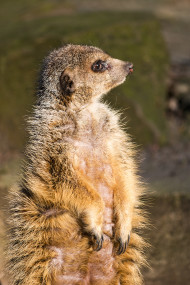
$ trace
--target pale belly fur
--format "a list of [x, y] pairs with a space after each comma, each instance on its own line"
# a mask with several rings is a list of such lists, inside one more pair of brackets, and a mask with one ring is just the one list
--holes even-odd
[[93, 252], [90, 257], [88, 265], [89, 271], [88, 276], [86, 276], [86, 284], [109, 284], [109, 281], [113, 279], [115, 275], [114, 263], [113, 244], [111, 240], [113, 233], [113, 182], [112, 169], [108, 159], [104, 153], [104, 149], [99, 148], [83, 147], [79, 147], [80, 151], [75, 153], [75, 159], [77, 165], [87, 178], [95, 190], [99, 193], [103, 200], [105, 205], [104, 209], [103, 218], [103, 231], [104, 239], [103, 248], [98, 252]]
[[[93, 148], [86, 144], [80, 142], [76, 142], [76, 147], [75, 151], [72, 156], [74, 168], [79, 169], [80, 175], [84, 175], [95, 190], [99, 193], [103, 200], [105, 205], [103, 216], [103, 233], [104, 239], [103, 246], [101, 250], [97, 252], [93, 251], [88, 261], [88, 272], [85, 278], [78, 276], [77, 272], [73, 272], [64, 276], [63, 275], [58, 277], [59, 281], [55, 283], [56, 285], [71, 284], [81, 284], [88, 285], [97, 284], [101, 285], [105, 284], [109, 284], [111, 280], [113, 280], [116, 274], [114, 266], [114, 262], [115, 260], [113, 250], [113, 244], [111, 240], [113, 233], [113, 187], [111, 187], [113, 182], [112, 169], [107, 158], [105, 158], [104, 151], [103, 149], [99, 149]], [[58, 255], [61, 260], [64, 253], [60, 251]], [[72, 250], [71, 248], [67, 254], [71, 254]], [[79, 256], [81, 254], [78, 252]]]

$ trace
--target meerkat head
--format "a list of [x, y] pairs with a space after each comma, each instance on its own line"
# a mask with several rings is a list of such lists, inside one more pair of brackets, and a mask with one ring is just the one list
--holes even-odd
[[125, 81], [127, 75], [133, 71], [133, 65], [132, 63], [113, 58], [98, 48], [90, 46], [74, 45], [68, 45], [64, 47], [54, 51], [45, 59], [42, 74], [42, 82], [41, 86], [44, 91], [54, 95], [65, 103], [69, 103], [71, 101], [75, 101], [83, 103], [92, 102], [92, 100], [99, 98], [113, 88], [121, 84]]

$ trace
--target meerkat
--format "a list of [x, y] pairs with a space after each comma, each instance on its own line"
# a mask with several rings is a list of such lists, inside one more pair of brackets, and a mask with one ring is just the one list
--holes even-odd
[[9, 206], [7, 258], [7, 274], [9, 278], [10, 285], [45, 285], [82, 284], [86, 285], [127, 284], [143, 284], [140, 268], [145, 262], [143, 255], [145, 241], [136, 231], [145, 225], [145, 217], [140, 207], [141, 203], [140, 198], [143, 192], [143, 187], [138, 176], [135, 158], [135, 148], [129, 137], [123, 129], [118, 113], [101, 101], [102, 96], [110, 90], [124, 82], [127, 75], [133, 71], [133, 65], [110, 56], [97, 47], [78, 45], [67, 45], [59, 49], [52, 51], [43, 62], [38, 93], [38, 99], [28, 123], [29, 139], [22, 176], [18, 185], [9, 195]]

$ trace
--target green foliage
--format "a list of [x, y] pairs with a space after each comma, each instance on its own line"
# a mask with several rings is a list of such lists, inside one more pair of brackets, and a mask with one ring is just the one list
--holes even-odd
[[[35, 6], [31, 8], [32, 13], [23, 5], [23, 12], [15, 11], [13, 6], [11, 6], [10, 13], [10, 17], [6, 19], [6, 12], [8, 9], [8, 3], [13, 3], [9, 0], [2, 3], [3, 13], [1, 9], [1, 27], [0, 34], [1, 38], [0, 49], [0, 131], [9, 146], [22, 147], [24, 142], [25, 134], [24, 116], [30, 112], [35, 96], [35, 84], [41, 60], [52, 49], [59, 47], [65, 43], [72, 43], [93, 45], [97, 45], [114, 57], [133, 62], [135, 67], [134, 74], [127, 78], [127, 82], [114, 90], [106, 96], [106, 100], [109, 101], [114, 108], [121, 108], [125, 117], [128, 122], [129, 131], [138, 143], [145, 144], [155, 141], [161, 143], [167, 140], [167, 133], [164, 113], [165, 95], [165, 80], [167, 69], [168, 57], [164, 42], [161, 35], [159, 23], [152, 15], [136, 13], [107, 12], [85, 13], [75, 14], [60, 16], [50, 15], [45, 17], [40, 11], [35, 18]], [[49, 11], [51, 7], [46, 5], [45, 11]], [[13, 17], [14, 13], [19, 17]]]

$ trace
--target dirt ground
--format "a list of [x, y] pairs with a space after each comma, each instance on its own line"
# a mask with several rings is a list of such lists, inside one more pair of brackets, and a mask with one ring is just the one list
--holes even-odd
[[145, 283], [147, 285], [159, 285], [163, 284], [172, 285], [190, 285], [190, 261], [189, 257], [190, 247], [190, 223], [189, 219], [190, 211], [190, 197], [183, 195], [176, 194], [176, 195], [155, 196], [149, 199], [151, 206], [149, 209], [151, 223], [152, 225], [146, 235], [152, 247], [149, 252], [148, 259], [151, 269], [146, 270], [144, 271]]
[[177, 142], [161, 148], [155, 145], [145, 149], [142, 153], [141, 173], [150, 190], [153, 194], [148, 199], [150, 207], [148, 207], [149, 216], [152, 225], [147, 233], [147, 237], [152, 247], [149, 252], [148, 258], [151, 268], [144, 271], [145, 280], [145, 284], [150, 285], [159, 285], [164, 284], [171, 285], [186, 285], [190, 284], [190, 261], [189, 257], [190, 247], [190, 222], [189, 218], [190, 214], [190, 179], [189, 175], [190, 171], [190, 146], [189, 142]]

